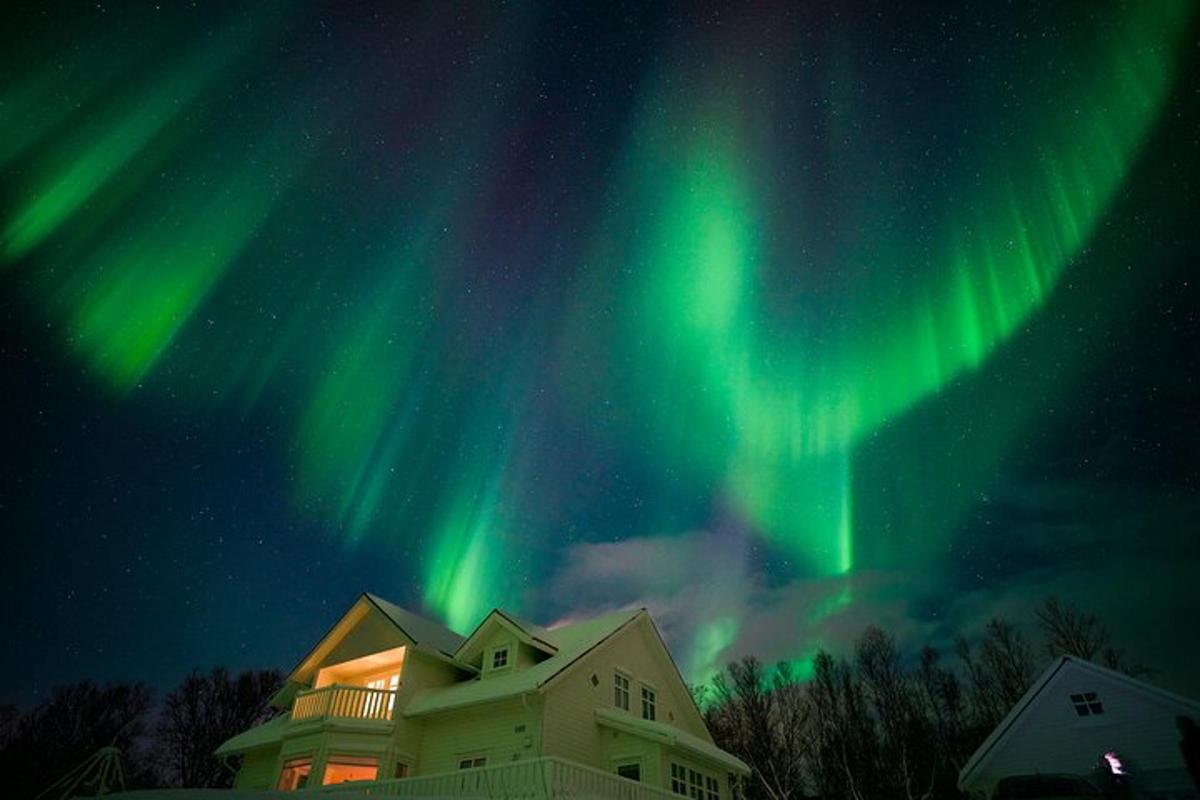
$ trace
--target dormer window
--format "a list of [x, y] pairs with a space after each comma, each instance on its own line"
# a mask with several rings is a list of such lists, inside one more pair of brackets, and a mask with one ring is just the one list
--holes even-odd
[[496, 647], [492, 654], [491, 670], [495, 670], [502, 669], [508, 666], [509, 662], [509, 650], [508, 646]]
[[1084, 692], [1086, 693], [1070, 694], [1070, 700], [1077, 715], [1081, 717], [1100, 715], [1104, 713], [1104, 708], [1096, 692]]

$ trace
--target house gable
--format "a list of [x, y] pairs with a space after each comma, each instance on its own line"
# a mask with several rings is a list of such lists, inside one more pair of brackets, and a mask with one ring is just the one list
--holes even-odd
[[547, 634], [542, 628], [520, 620], [499, 609], [493, 609], [459, 647], [454, 655], [458, 661], [480, 669], [485, 674], [491, 671], [491, 656], [497, 647], [512, 647], [508, 665], [517, 666], [519, 654], [524, 653], [526, 663], [533, 663], [555, 655], [559, 649], [547, 640]]
[[613, 708], [615, 703], [615, 676], [618, 672], [629, 679], [629, 713], [637, 717], [642, 716], [642, 688], [653, 692], [655, 718], [711, 743], [712, 738], [676, 665], [649, 614], [642, 610], [634, 620], [573, 665], [570, 671], [565, 670], [546, 684], [549, 691], [559, 682], [585, 677], [589, 685], [594, 674], [599, 682], [593, 688], [600, 706]]

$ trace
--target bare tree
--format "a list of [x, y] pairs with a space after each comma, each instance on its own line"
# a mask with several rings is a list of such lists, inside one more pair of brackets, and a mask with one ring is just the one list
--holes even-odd
[[1123, 650], [1115, 647], [1112, 643], [1107, 629], [1093, 613], [1084, 612], [1054, 596], [1047, 596], [1034, 613], [1045, 640], [1045, 650], [1052, 659], [1064, 654], [1095, 662], [1112, 669], [1137, 677], [1142, 677], [1153, 673], [1149, 668], [1128, 658]]
[[276, 713], [267, 702], [281, 684], [282, 676], [276, 670], [248, 671], [233, 677], [223, 668], [217, 668], [207, 675], [193, 673], [165, 697], [161, 716], [157, 729], [156, 751], [165, 782], [172, 786], [194, 788], [223, 788], [231, 785], [233, 773], [213, 755], [218, 746], [231, 737], [271, 718]]
[[152, 701], [151, 690], [142, 684], [110, 684], [102, 686], [86, 681], [54, 688], [46, 700], [25, 712], [9, 717], [6, 734], [0, 745], [0, 773], [5, 775], [5, 796], [19, 800], [33, 797], [104, 747], [115, 746], [122, 752], [128, 784], [131, 788], [150, 785], [152, 780], [140, 747]]

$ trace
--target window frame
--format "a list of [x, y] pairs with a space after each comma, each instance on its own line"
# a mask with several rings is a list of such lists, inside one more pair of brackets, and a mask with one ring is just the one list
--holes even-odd
[[[299, 791], [305, 789], [312, 777], [315, 766], [315, 753], [306, 753], [292, 756], [281, 760], [279, 769], [275, 784], [275, 791]], [[303, 778], [303, 784], [298, 781], [296, 785], [287, 789], [281, 786], [285, 772], [298, 766], [308, 766], [308, 771], [299, 777]]]
[[657, 690], [653, 687], [644, 683], [640, 686], [641, 718], [650, 721], [657, 721]]
[[1106, 711], [1097, 691], [1084, 691], [1086, 692], [1069, 693], [1068, 697], [1078, 718], [1085, 718], [1104, 715]]
[[[614, 766], [614, 773], [619, 777], [636, 782], [642, 783], [642, 759], [630, 757], [616, 760]], [[621, 774], [621, 769], [632, 767], [637, 771], [637, 777], [633, 778]]]
[[613, 704], [614, 708], [629, 712], [630, 708], [632, 679], [630, 675], [619, 669], [614, 669], [613, 696]]
[[384, 768], [384, 761], [382, 755], [377, 753], [368, 753], [334, 752], [326, 755], [321, 772], [321, 787], [332, 785], [340, 785], [344, 783], [351, 783], [355, 781], [343, 781], [338, 784], [332, 784], [327, 782], [329, 766], [333, 765], [352, 766], [367, 766], [369, 765], [355, 762], [373, 761], [376, 773], [374, 778], [361, 780], [379, 780], [380, 774]]
[[463, 755], [458, 757], [458, 765], [457, 769], [460, 771], [470, 769], [482, 768], [487, 766], [488, 757], [486, 753], [474, 753]]

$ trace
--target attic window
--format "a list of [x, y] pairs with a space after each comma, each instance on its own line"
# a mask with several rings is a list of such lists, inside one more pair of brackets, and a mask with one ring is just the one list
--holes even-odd
[[1104, 714], [1103, 703], [1099, 700], [1096, 692], [1085, 692], [1087, 693], [1073, 694], [1070, 695], [1070, 700], [1078, 716], [1083, 717]]
[[496, 648], [493, 652], [491, 669], [496, 670], [508, 666], [508, 646]]
[[646, 687], [641, 687], [642, 718], [652, 721], [656, 720], [656, 694], [653, 690]]
[[630, 683], [629, 678], [616, 671], [614, 674], [614, 707], [627, 711], [629, 710], [630, 691]]

